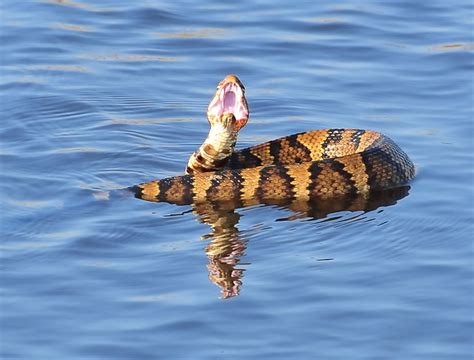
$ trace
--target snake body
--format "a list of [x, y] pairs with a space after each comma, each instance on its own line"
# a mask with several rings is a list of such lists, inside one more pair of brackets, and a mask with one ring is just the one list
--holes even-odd
[[186, 169], [186, 174], [140, 184], [130, 188], [138, 198], [156, 202], [166, 202], [180, 205], [209, 202], [232, 202], [241, 206], [260, 204], [277, 204], [306, 201], [315, 201], [362, 195], [403, 186], [415, 176], [415, 167], [407, 155], [388, 137], [378, 132], [359, 129], [332, 129], [308, 131], [284, 137], [234, 152], [238, 131], [247, 123], [249, 114], [244, 87], [236, 76], [230, 75], [220, 83], [208, 109], [208, 119], [211, 125], [209, 135], [201, 147], [191, 156]]

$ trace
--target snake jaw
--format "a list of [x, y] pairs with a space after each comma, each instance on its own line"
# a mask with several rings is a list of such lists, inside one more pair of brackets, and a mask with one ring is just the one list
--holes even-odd
[[233, 125], [238, 130], [243, 127], [247, 123], [249, 116], [249, 111], [247, 102], [245, 96], [245, 89], [240, 80], [234, 75], [228, 75], [218, 86], [216, 92], [208, 107], [208, 119], [212, 126], [214, 123], [219, 122], [223, 118], [229, 118], [231, 113], [235, 119]]

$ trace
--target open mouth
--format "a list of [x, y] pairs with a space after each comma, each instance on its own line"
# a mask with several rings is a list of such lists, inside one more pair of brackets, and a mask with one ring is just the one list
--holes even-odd
[[249, 114], [248, 107], [243, 91], [243, 90], [239, 84], [235, 82], [227, 82], [220, 87], [208, 107], [208, 115], [212, 115], [218, 117], [227, 113], [233, 114], [240, 127], [244, 126], [248, 119]]

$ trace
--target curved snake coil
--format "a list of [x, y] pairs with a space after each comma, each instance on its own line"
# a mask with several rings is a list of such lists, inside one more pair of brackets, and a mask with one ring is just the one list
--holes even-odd
[[204, 143], [190, 158], [184, 175], [143, 183], [130, 188], [138, 198], [150, 201], [184, 204], [211, 202], [232, 202], [240, 206], [260, 204], [277, 204], [306, 201], [325, 201], [342, 197], [363, 196], [371, 192], [392, 189], [405, 184], [415, 176], [415, 167], [407, 155], [389, 138], [378, 132], [359, 129], [331, 129], [310, 131], [292, 135], [234, 152], [238, 131], [247, 123], [249, 115], [244, 86], [236, 76], [230, 75], [220, 82], [214, 96], [209, 105], [207, 115], [212, 128]]

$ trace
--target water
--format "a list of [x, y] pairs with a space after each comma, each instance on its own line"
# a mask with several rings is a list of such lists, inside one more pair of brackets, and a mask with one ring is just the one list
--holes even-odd
[[[473, 355], [473, 135], [473, 6], [471, 2], [299, 1], [290, 3], [270, 1], [229, 3], [218, 1], [87, 1], [81, 0], [5, 1], [1, 5], [1, 195], [2, 203], [0, 352], [2, 359], [216, 359], [237, 357], [267, 359], [467, 359]], [[187, 159], [208, 133], [205, 110], [217, 83], [228, 73], [238, 74], [246, 86], [252, 118], [240, 136], [241, 147], [297, 132], [318, 128], [353, 127], [379, 130], [394, 139], [417, 164], [418, 174], [407, 195], [392, 206], [385, 204], [373, 209], [310, 214], [275, 206], [259, 206], [229, 211], [143, 202], [127, 196], [104, 196], [107, 191], [182, 173]]]

